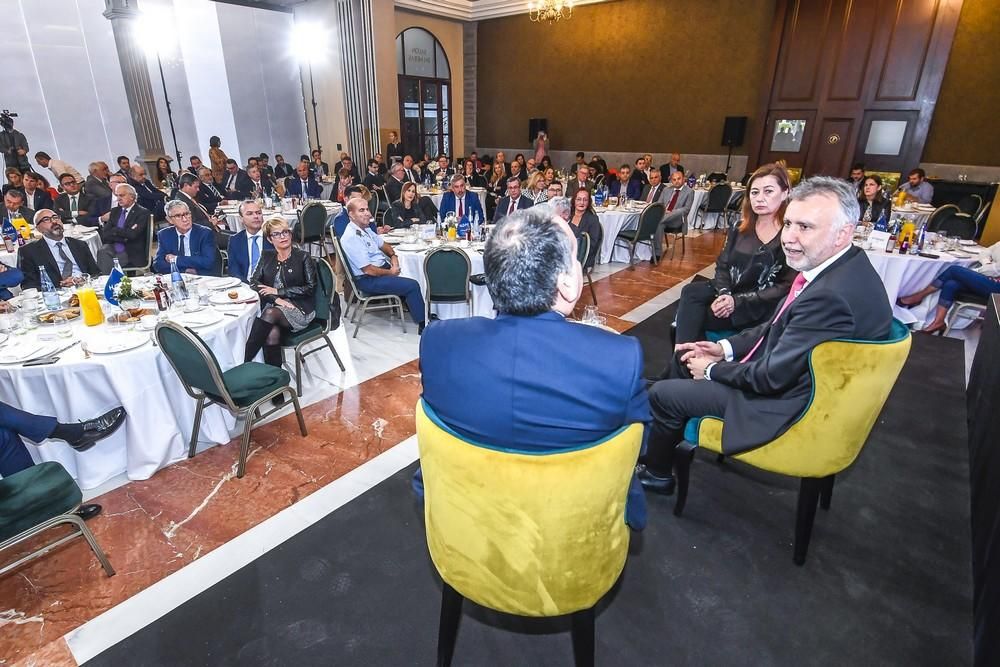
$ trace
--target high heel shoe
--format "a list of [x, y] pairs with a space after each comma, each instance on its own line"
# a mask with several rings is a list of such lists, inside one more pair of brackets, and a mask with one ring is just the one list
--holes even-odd
[[924, 334], [931, 335], [943, 336], [946, 329], [948, 325], [942, 324], [940, 326], [933, 328], [927, 328], [919, 330], [919, 332]]
[[910, 309], [917, 305], [920, 302], [916, 303], [908, 304], [904, 302], [902, 297], [896, 299], [896, 305], [903, 308]]

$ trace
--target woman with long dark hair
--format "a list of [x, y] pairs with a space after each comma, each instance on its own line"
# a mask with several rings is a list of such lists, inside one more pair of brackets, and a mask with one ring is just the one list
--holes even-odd
[[891, 203], [885, 198], [882, 188], [882, 178], [876, 174], [865, 176], [859, 196], [859, 200], [862, 222], [877, 222], [883, 214], [888, 222], [891, 212]]

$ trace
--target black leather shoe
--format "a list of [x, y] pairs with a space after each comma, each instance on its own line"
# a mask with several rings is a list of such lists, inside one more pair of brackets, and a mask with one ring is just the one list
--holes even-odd
[[655, 476], [645, 469], [637, 473], [638, 478], [643, 488], [655, 493], [668, 496], [673, 494], [675, 489], [675, 480], [673, 476], [668, 476], [664, 478]]
[[82, 452], [88, 450], [98, 441], [113, 434], [122, 424], [127, 416], [124, 408], [120, 406], [96, 418], [83, 423], [83, 435], [77, 440], [68, 443], [76, 450]]
[[279, 395], [272, 398], [272, 404], [275, 406], [280, 406], [284, 405], [287, 401], [284, 394]]
[[102, 512], [102, 506], [98, 504], [82, 504], [75, 513], [85, 521], [97, 516]]
[[469, 282], [475, 285], [480, 286], [486, 286], [486, 274], [474, 274], [469, 277]]

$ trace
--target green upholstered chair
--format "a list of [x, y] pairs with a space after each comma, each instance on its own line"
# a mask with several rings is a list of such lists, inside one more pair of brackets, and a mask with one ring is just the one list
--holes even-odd
[[330, 226], [330, 234], [338, 261], [343, 268], [350, 292], [350, 296], [344, 312], [345, 317], [350, 314], [350, 323], [357, 323], [352, 337], [356, 337], [360, 328], [366, 313], [384, 310], [390, 310], [391, 314], [398, 313], [404, 334], [406, 330], [405, 318], [402, 299], [396, 295], [373, 295], [364, 293], [357, 285], [340, 243], [336, 237], [332, 226]]
[[241, 441], [238, 464], [237, 477], [243, 478], [248, 454], [252, 427], [254, 423], [280, 410], [282, 406], [264, 408], [272, 398], [287, 394], [293, 404], [302, 436], [307, 436], [307, 431], [296, 393], [290, 388], [290, 376], [286, 370], [257, 362], [246, 362], [223, 372], [216, 358], [200, 336], [191, 330], [171, 321], [158, 323], [154, 332], [157, 341], [188, 394], [197, 401], [195, 416], [189, 447], [188, 458], [194, 457], [204, 408], [214, 403], [220, 405], [236, 415], [245, 415], [246, 422]]
[[431, 558], [443, 581], [438, 647], [438, 665], [450, 665], [464, 598], [499, 612], [520, 616], [545, 617], [571, 614], [574, 652], [578, 664], [594, 664], [594, 607], [616, 582], [625, 564], [630, 532], [624, 521], [626, 497], [643, 436], [643, 424], [630, 424], [600, 441], [567, 450], [524, 452], [468, 441], [443, 424], [422, 400], [416, 407], [416, 428], [425, 493], [424, 508], [427, 541]]
[[43, 462], [4, 478], [0, 480], [0, 551], [15, 547], [56, 526], [69, 524], [73, 530], [68, 534], [37, 548], [0, 569], [2, 575], [46, 554], [79, 536], [83, 536], [108, 576], [113, 576], [115, 572], [103, 551], [82, 518], [74, 513], [82, 503], [82, 493], [78, 485], [58, 462]]
[[[317, 258], [317, 284], [315, 292], [315, 317], [309, 325], [298, 332], [284, 331], [281, 340], [282, 347], [294, 347], [295, 364], [296, 394], [302, 396], [302, 370], [306, 357], [327, 348], [331, 351], [342, 372], [346, 370], [328, 334], [335, 328], [332, 323], [331, 310], [339, 310], [339, 296], [336, 290], [336, 283], [333, 270], [325, 258]], [[324, 341], [326, 347], [320, 346], [308, 351], [302, 351], [309, 345], [320, 340]], [[338, 328], [340, 323], [339, 312], [336, 318]]]
[[[729, 457], [765, 471], [801, 478], [798, 501], [793, 561], [801, 566], [805, 561], [817, 504], [829, 510], [835, 475], [850, 466], [859, 454], [906, 360], [911, 344], [910, 332], [901, 322], [893, 320], [889, 338], [883, 341], [833, 340], [818, 345], [809, 354], [812, 395], [808, 405], [788, 429], [774, 440], [756, 448]], [[689, 479], [689, 469], [696, 447], [724, 455], [721, 444], [724, 421], [718, 418], [707, 416], [687, 422], [684, 441], [678, 444], [676, 457], [677, 493], [674, 514], [680, 516], [686, 503]]]
[[322, 255], [329, 255], [325, 245], [327, 221], [328, 217], [325, 205], [319, 202], [312, 202], [304, 206], [298, 213], [298, 227], [294, 236], [302, 248], [313, 245], [319, 246]]
[[473, 315], [473, 298], [469, 280], [471, 273], [471, 260], [461, 249], [445, 246], [441, 246], [426, 253], [423, 265], [425, 280], [425, 321], [430, 321], [431, 302], [442, 303], [467, 303], [469, 316]]
[[582, 266], [584, 276], [587, 280], [592, 296], [593, 304], [597, 306], [597, 299], [595, 290], [593, 286], [592, 275], [593, 267], [587, 268], [586, 261], [589, 254], [591, 243], [592, 241], [589, 234], [585, 232], [580, 235], [578, 242], [578, 259]]
[[637, 246], [644, 243], [650, 247], [650, 252], [654, 256], [651, 261], [655, 261], [655, 253], [653, 245], [655, 232], [665, 213], [665, 206], [659, 202], [648, 204], [641, 214], [636, 229], [623, 230], [619, 232], [614, 243], [615, 247], [620, 244], [629, 249], [629, 263], [633, 263]]

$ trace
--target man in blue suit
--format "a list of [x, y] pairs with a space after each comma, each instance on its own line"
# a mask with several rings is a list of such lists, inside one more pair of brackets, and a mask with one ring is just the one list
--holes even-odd
[[[629, 424], [639, 422], [649, 425], [652, 420], [643, 376], [643, 353], [637, 339], [566, 321], [582, 292], [583, 280], [576, 240], [567, 223], [542, 207], [515, 212], [499, 221], [487, 245], [484, 257], [487, 284], [499, 313], [496, 319], [477, 317], [434, 322], [425, 331], [419, 348], [424, 400], [444, 423], [464, 437], [495, 446], [529, 451], [569, 449], [599, 440]], [[625, 519], [634, 530], [644, 528], [646, 508], [638, 482], [632, 479]], [[463, 354], [471, 340], [475, 342], [476, 355]], [[422, 493], [422, 479], [417, 475], [413, 486]], [[490, 409], [481, 409], [486, 399]]]
[[238, 210], [244, 229], [229, 238], [228, 247], [228, 275], [248, 283], [264, 250], [273, 250], [273, 244], [262, 234], [263, 214], [260, 205], [255, 201], [246, 201], [241, 203]]
[[610, 183], [608, 187], [608, 193], [610, 197], [619, 197], [625, 196], [631, 200], [639, 199], [641, 195], [642, 185], [641, 181], [632, 178], [632, 173], [629, 165], [623, 163], [618, 172], [618, 178]]
[[322, 194], [322, 186], [313, 179], [309, 172], [309, 165], [301, 161], [296, 168], [296, 173], [295, 177], [289, 177], [285, 183], [285, 196], [290, 196], [314, 198], [320, 198]]
[[176, 258], [178, 268], [183, 272], [195, 274], [216, 276], [220, 275], [221, 261], [213, 231], [201, 225], [193, 225], [192, 216], [187, 204], [178, 200], [172, 200], [166, 204], [166, 216], [172, 227], [164, 228], [157, 234], [158, 248], [153, 265], [154, 273], [170, 273], [171, 263]]
[[439, 211], [440, 220], [444, 220], [448, 213], [455, 213], [459, 220], [465, 220], [470, 223], [476, 222], [481, 223], [486, 222], [485, 214], [483, 210], [478, 196], [467, 191], [465, 177], [457, 174], [452, 180], [451, 190], [443, 195]]

